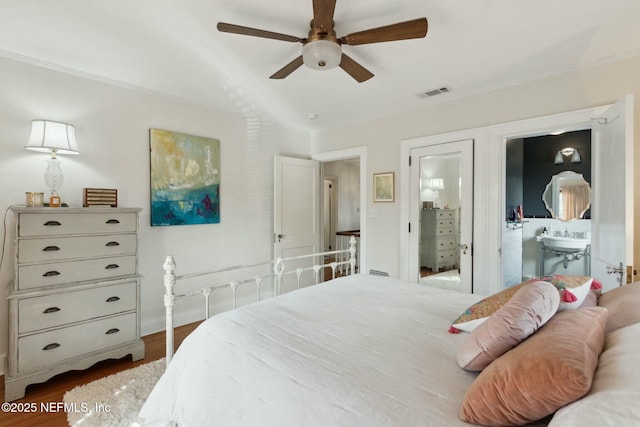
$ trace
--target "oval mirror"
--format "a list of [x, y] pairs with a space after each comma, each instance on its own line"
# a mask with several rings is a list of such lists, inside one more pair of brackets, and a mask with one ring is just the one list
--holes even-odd
[[550, 213], [553, 218], [568, 221], [582, 218], [586, 212], [590, 207], [591, 199], [591, 189], [589, 183], [584, 179], [583, 175], [572, 171], [564, 171], [552, 176], [543, 193], [542, 198], [546, 208]]

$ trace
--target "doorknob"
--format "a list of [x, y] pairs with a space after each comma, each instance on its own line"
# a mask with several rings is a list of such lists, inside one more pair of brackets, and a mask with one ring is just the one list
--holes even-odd
[[460, 244], [459, 246], [463, 253], [464, 254], [466, 255], [469, 248], [467, 244]]
[[618, 267], [606, 266], [607, 274], [615, 274], [619, 275], [617, 279], [618, 283], [622, 286], [622, 282], [624, 273], [623, 263], [621, 262]]
[[283, 237], [284, 239], [284, 235], [279, 233], [275, 235], [275, 240], [276, 238], [277, 242], [280, 242]]

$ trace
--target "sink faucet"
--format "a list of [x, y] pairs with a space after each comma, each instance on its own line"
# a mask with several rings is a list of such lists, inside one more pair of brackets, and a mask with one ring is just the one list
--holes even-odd
[[569, 234], [568, 229], [565, 229], [564, 237], [569, 237]]

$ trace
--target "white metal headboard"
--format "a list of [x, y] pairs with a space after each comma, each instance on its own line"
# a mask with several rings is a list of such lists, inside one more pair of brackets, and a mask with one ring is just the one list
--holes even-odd
[[[225, 287], [231, 287], [233, 299], [233, 310], [237, 304], [236, 297], [238, 287], [243, 284], [254, 283], [256, 287], [256, 301], [260, 300], [260, 292], [263, 281], [268, 278], [274, 278], [274, 296], [280, 295], [283, 276], [293, 274], [297, 275], [297, 287], [300, 288], [300, 280], [303, 272], [312, 270], [315, 274], [315, 284], [320, 282], [320, 270], [331, 267], [333, 280], [336, 274], [336, 269], [346, 267], [346, 274], [350, 275], [356, 273], [356, 237], [351, 236], [348, 249], [309, 254], [283, 258], [279, 257], [274, 260], [248, 265], [234, 266], [216, 270], [180, 275], [175, 274], [176, 263], [172, 255], [167, 256], [163, 264], [165, 293], [164, 300], [166, 319], [166, 361], [167, 367], [173, 356], [174, 338], [173, 309], [176, 299], [185, 298], [203, 294], [205, 301], [205, 318], [210, 318], [209, 299], [214, 290]], [[271, 265], [271, 273], [238, 280], [229, 281], [178, 294], [173, 293], [177, 281], [241, 270]], [[307, 267], [303, 267], [287, 270], [287, 264], [295, 260], [318, 259], [319, 263]], [[336, 261], [326, 264], [322, 263], [325, 256], [335, 256]]]

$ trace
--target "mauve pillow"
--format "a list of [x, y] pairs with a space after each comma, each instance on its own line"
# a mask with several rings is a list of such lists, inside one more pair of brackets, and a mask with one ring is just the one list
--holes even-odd
[[491, 426], [524, 425], [550, 415], [560, 408], [584, 396], [590, 389], [599, 356], [604, 344], [607, 309], [600, 307], [594, 307], [559, 312], [532, 336], [494, 361], [482, 371], [467, 390], [460, 413], [460, 418], [467, 422]]
[[623, 426], [640, 426], [640, 386], [640, 371], [638, 367], [638, 356], [640, 352], [640, 323], [635, 323], [611, 332], [606, 336], [604, 350], [600, 356], [591, 388], [586, 396], [558, 410], [549, 423], [549, 427], [556, 427], [577, 426], [582, 427]]
[[527, 338], [548, 321], [557, 311], [560, 301], [559, 293], [555, 286], [547, 282], [540, 281], [532, 283], [519, 289], [512, 298], [480, 325], [469, 334], [457, 351], [457, 362], [461, 368], [472, 371], [480, 371], [490, 364], [494, 360]]
[[625, 326], [635, 323], [640, 322], [640, 282], [636, 282], [631, 284], [621, 286], [603, 293], [601, 295], [598, 301], [598, 306], [605, 307], [609, 310], [609, 316], [607, 321], [606, 332], [608, 333]]

